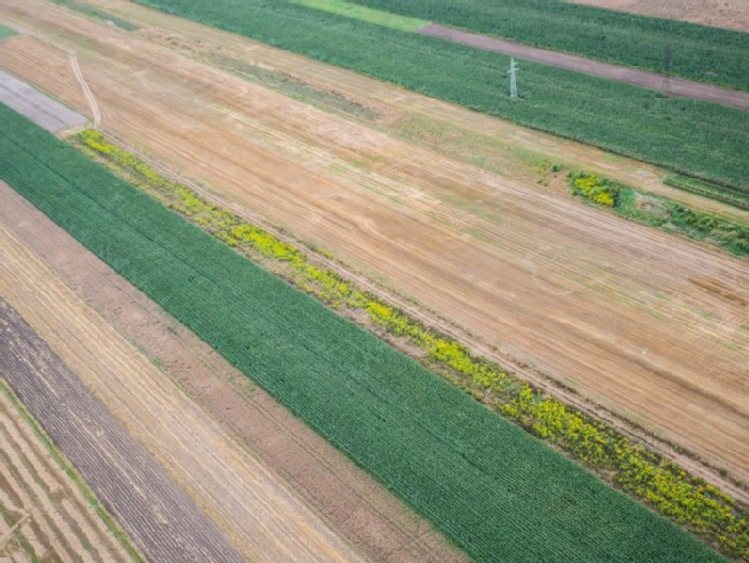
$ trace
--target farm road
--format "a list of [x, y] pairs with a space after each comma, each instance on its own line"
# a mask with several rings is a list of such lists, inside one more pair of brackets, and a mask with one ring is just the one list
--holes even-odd
[[672, 77], [668, 82], [664, 75], [596, 61], [586, 58], [523, 45], [510, 41], [478, 34], [471, 33], [432, 23], [417, 30], [417, 33], [434, 37], [480, 49], [499, 53], [548, 65], [567, 69], [610, 80], [623, 82], [669, 94], [673, 96], [690, 98], [712, 102], [749, 111], [749, 93]]
[[2, 345], [0, 369], [11, 387], [108, 509], [149, 558], [160, 561], [244, 561], [213, 524], [128, 433], [125, 429], [67, 367], [62, 361], [5, 300], [0, 297], [0, 341]]

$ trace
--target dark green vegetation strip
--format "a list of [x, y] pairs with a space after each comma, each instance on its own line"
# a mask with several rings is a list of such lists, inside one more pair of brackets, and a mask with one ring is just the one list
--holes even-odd
[[519, 79], [520, 101], [508, 97], [507, 57], [424, 36], [399, 31], [278, 0], [244, 0], [241, 4], [231, 0], [136, 0], [143, 4], [240, 34], [329, 63], [350, 69], [486, 113], [499, 116], [520, 124], [600, 147], [614, 152], [661, 165], [674, 171], [749, 189], [749, 112], [700, 101], [662, 98], [656, 92], [525, 61]]
[[126, 31], [135, 31], [139, 29], [139, 26], [131, 22], [118, 17], [98, 8], [76, 0], [51, 0], [52, 2], [92, 18], [107, 22]]
[[720, 557], [678, 527], [598, 480], [591, 474], [363, 330], [257, 266], [25, 118], [4, 106], [0, 107], [0, 175], [20, 193], [289, 408], [443, 531], [449, 538], [478, 559], [508, 561], [711, 561]]
[[684, 22], [630, 14], [553, 0], [351, 0], [352, 3], [401, 15], [424, 19], [480, 33], [498, 36], [533, 46], [580, 55], [617, 64], [662, 72], [666, 61], [665, 47], [670, 45], [672, 73], [689, 79], [720, 84], [739, 89], [749, 89], [749, 34]]

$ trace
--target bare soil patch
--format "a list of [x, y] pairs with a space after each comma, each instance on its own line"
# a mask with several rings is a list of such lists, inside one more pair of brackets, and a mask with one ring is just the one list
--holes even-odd
[[416, 32], [484, 50], [495, 52], [587, 74], [605, 79], [627, 83], [679, 97], [685, 97], [708, 101], [749, 111], [749, 93], [677, 78], [666, 79], [664, 75], [596, 61], [586, 58], [528, 46], [502, 39], [471, 33], [440, 25], [430, 23]]
[[[163, 561], [243, 561], [239, 555], [204, 514], [197, 508], [133, 438], [66, 366], [8, 303], [0, 300], [0, 334], [3, 344], [3, 354], [0, 358], [0, 367], [11, 387], [109, 510], [148, 557]], [[35, 496], [41, 503], [40, 508], [56, 526], [64, 529], [64, 520], [38, 489]], [[84, 550], [75, 533], [66, 532], [67, 542], [56, 542], [61, 547], [69, 543], [64, 559], [73, 558]], [[9, 463], [20, 468], [19, 476], [26, 481], [33, 481], [23, 468], [16, 447], [6, 451]], [[12, 248], [3, 252], [3, 259], [19, 265], [19, 260]], [[11, 445], [14, 437], [9, 434], [5, 437]]]
[[[645, 189], [661, 190], [657, 169], [517, 127], [240, 38], [126, 3], [101, 3], [142, 26], [137, 35], [119, 33], [44, 4], [12, 2], [0, 17], [53, 41], [62, 42], [77, 49], [83, 71], [102, 110], [104, 130], [206, 186], [214, 198], [239, 211], [259, 214], [327, 250], [354, 268], [452, 322], [481, 341], [500, 358], [526, 372], [544, 372], [600, 404], [747, 480], [749, 473], [749, 376], [749, 334], [746, 308], [690, 282], [690, 278], [713, 277], [743, 296], [749, 295], [749, 274], [744, 262], [684, 240], [629, 223], [534, 184], [497, 175], [449, 156], [451, 140], [447, 139], [442, 154], [406, 142], [362, 122], [327, 113], [183, 56], [181, 52], [150, 41], [175, 35], [208, 44], [249, 62], [261, 62], [329, 90], [443, 126], [556, 156], [584, 168]], [[84, 112], [88, 104], [71, 79], [64, 58], [28, 37], [8, 39], [0, 47], [0, 64]], [[681, 196], [715, 209], [726, 209], [692, 196]]]
[[749, 33], [749, 4], [744, 0], [567, 0], [574, 3], [590, 5], [620, 11], [662, 18], [680, 20], [716, 27], [721, 27]]

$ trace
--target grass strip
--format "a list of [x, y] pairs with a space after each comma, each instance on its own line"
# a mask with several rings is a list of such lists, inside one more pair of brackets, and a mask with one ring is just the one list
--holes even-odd
[[0, 40], [16, 35], [16, 32], [13, 30], [0, 25]]
[[452, 541], [478, 560], [655, 561], [718, 561], [719, 556], [682, 529], [604, 483], [595, 476], [378, 339], [265, 270], [68, 145], [5, 106], [0, 106], [0, 174], [12, 187], [264, 389], [441, 530]]
[[134, 562], [145, 562], [146, 560], [127, 535], [99, 501], [80, 475], [64, 456], [15, 395], [5, 380], [0, 375], [0, 392], [4, 394], [9, 401], [43, 444], [50, 455], [82, 493], [97, 514]]
[[731, 189], [729, 186], [722, 186], [694, 178], [674, 174], [666, 177], [663, 181], [665, 184], [682, 190], [712, 198], [732, 205], [739, 208], [745, 209], [749, 209], [749, 192], [745, 191]]
[[324, 267], [317, 266], [303, 251], [228, 211], [210, 203], [185, 185], [170, 181], [133, 154], [113, 144], [96, 131], [85, 131], [70, 140], [143, 191], [272, 272], [350, 318], [355, 319], [371, 331], [389, 340], [402, 339], [420, 351], [418, 358], [424, 365], [496, 412], [518, 424], [532, 434], [549, 442], [608, 481], [722, 548], [728, 554], [749, 556], [749, 529], [746, 525], [746, 512], [729, 497], [660, 456], [653, 453], [599, 421], [580, 412], [519, 379], [499, 366], [476, 356], [458, 342], [424, 326], [408, 315]]
[[523, 62], [518, 84], [520, 100], [509, 97], [508, 57], [412, 33], [408, 33], [281, 0], [244, 0], [241, 4], [230, 0], [136, 0], [141, 4], [247, 36], [263, 42], [401, 86], [529, 127], [602, 148], [606, 150], [663, 166], [674, 172], [715, 181], [749, 191], [749, 112], [696, 100], [664, 97], [653, 91], [530, 62]]
[[427, 20], [401, 16], [384, 11], [357, 5], [346, 0], [289, 0], [292, 2], [320, 10], [340, 15], [407, 32], [414, 31], [428, 24]]
[[421, 18], [483, 34], [494, 35], [537, 47], [579, 55], [616, 64], [661, 72], [669, 65], [672, 74], [693, 80], [718, 84], [741, 90], [749, 90], [749, 33], [711, 27], [685, 22], [631, 14], [556, 0], [425, 0], [349, 0], [353, 4], [408, 17]]

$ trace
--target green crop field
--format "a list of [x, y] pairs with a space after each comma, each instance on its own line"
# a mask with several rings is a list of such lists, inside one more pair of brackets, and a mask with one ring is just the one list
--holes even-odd
[[351, 3], [400, 15], [424, 19], [480, 33], [498, 36], [522, 43], [553, 50], [577, 54], [599, 60], [661, 72], [664, 68], [664, 47], [669, 44], [671, 52], [672, 73], [697, 81], [717, 83], [738, 89], [749, 90], [749, 34], [689, 23], [630, 14], [554, 0], [377, 0], [350, 0]]
[[518, 85], [522, 99], [513, 101], [508, 94], [507, 57], [462, 46], [279, 0], [244, 0], [241, 5], [229, 0], [202, 2], [195, 0], [137, 0], [142, 4], [215, 26], [408, 88], [527, 126], [600, 147], [610, 151], [658, 164], [677, 172], [749, 190], [749, 112], [694, 100], [667, 99], [652, 91], [524, 61]]
[[407, 357], [259, 267], [22, 116], [0, 104], [0, 177], [205, 341], [308, 424], [433, 523], [453, 541], [477, 559], [503, 561], [719, 561], [716, 554], [681, 529], [607, 485], [511, 423], [493, 413]]

